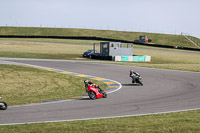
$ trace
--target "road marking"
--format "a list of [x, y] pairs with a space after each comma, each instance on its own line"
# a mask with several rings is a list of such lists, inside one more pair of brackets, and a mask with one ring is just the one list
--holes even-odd
[[100, 78], [91, 78], [89, 79], [98, 80], [104, 80], [106, 79]]
[[83, 98], [83, 96], [78, 96], [74, 97], [70, 97], [69, 99], [76, 99]]
[[117, 84], [114, 82], [104, 82], [102, 83], [109, 84]]
[[51, 71], [55, 71], [52, 69], [46, 69], [44, 70]]
[[65, 74], [71, 74], [73, 72], [60, 72], [58, 73]]
[[108, 88], [117, 88], [119, 86], [108, 86]]
[[[112, 91], [111, 89], [110, 91], [109, 88], [112, 88], [108, 86], [108, 87], [104, 89], [107, 93], [108, 94], [118, 91], [122, 87], [121, 83], [118, 82], [110, 79], [106, 79], [102, 78], [89, 75], [86, 75], [78, 73], [70, 72], [58, 69], [51, 68], [47, 67], [37, 66], [38, 65], [33, 65], [22, 63], [17, 63], [14, 65], [26, 66], [33, 67], [38, 69], [42, 69], [44, 70], [57, 72], [63, 74], [72, 74], [74, 76], [79, 76], [85, 78], [90, 77], [92, 77], [88, 79], [98, 80], [102, 80], [111, 81], [109, 82], [103, 82], [103, 83], [111, 85], [115, 85], [118, 84], [118, 86], [113, 87]], [[61, 102], [70, 101], [82, 98], [85, 98], [89, 96], [81, 95], [83, 96], [72, 97], [65, 100], [62, 99], [58, 100], [44, 101], [40, 103], [33, 103], [21, 105], [16, 105], [10, 106], [8, 107], [12, 107], [10, 108], [14, 107], [31, 106], [45, 104], [56, 103]]]
[[86, 75], [76, 75], [74, 76], [85, 77], [89, 77]]

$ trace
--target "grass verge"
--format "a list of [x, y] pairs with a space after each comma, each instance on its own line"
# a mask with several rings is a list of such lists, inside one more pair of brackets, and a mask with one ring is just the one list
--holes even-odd
[[[147, 35], [150, 40], [151, 38], [153, 43], [165, 45], [178, 46], [190, 47], [197, 48], [183, 36], [179, 35], [161, 34], [154, 33], [136, 32], [117, 31], [105, 30], [97, 30], [85, 29], [65, 28], [49, 28], [29, 27], [0, 27], [0, 35], [33, 35], [52, 36], [93, 36], [106, 38], [117, 39], [126, 40], [131, 41], [138, 40], [140, 35]], [[195, 39], [199, 41], [200, 39], [194, 37]]]
[[[85, 51], [89, 49], [93, 49], [93, 43], [99, 43], [95, 41], [89, 41], [69, 40], [49, 39], [0, 39], [0, 57], [22, 58], [29, 58], [48, 59], [60, 59], [73, 60], [80, 59]], [[97, 50], [100, 51], [100, 47], [96, 47]], [[81, 58], [84, 59], [86, 58]]]
[[144, 67], [159, 68], [163, 69], [180, 70], [187, 71], [200, 72], [200, 54], [198, 53], [189, 52], [175, 51], [169, 51], [154, 49], [144, 49], [140, 48], [134, 50], [134, 54], [139, 55], [150, 55], [152, 59], [151, 60], [153, 61], [149, 62], [145, 62], [129, 63], [124, 63], [127, 65], [131, 65]]
[[[29, 58], [52, 59], [58, 59], [77, 60], [84, 59], [82, 60], [87, 60], [89, 59], [82, 58], [82, 53], [87, 50], [93, 48], [93, 41], [65, 40], [47, 39], [0, 39], [0, 57], [4, 57], [25, 58]], [[149, 55], [152, 57], [152, 61], [147, 63], [136, 62], [132, 63], [122, 63], [120, 64], [134, 66], [148, 67], [165, 69], [180, 70], [189, 71], [200, 72], [200, 60], [199, 56], [200, 56], [199, 52], [191, 52], [187, 51], [187, 52], [179, 50], [172, 50], [155, 48], [151, 47], [139, 46], [135, 45], [135, 50], [134, 48], [133, 54], [138, 55]], [[96, 46], [97, 50], [99, 51], [99, 46]]]
[[[62, 74], [54, 72], [50, 72], [45, 70], [35, 69], [37, 68], [26, 67], [11, 65], [0, 65], [0, 96], [4, 98], [8, 104], [9, 105], [27, 104], [31, 103], [35, 103], [44, 101], [48, 101], [58, 99], [67, 99], [71, 97], [78, 96], [85, 94], [84, 83], [82, 82], [86, 79], [80, 77]], [[99, 84], [102, 88], [106, 88], [107, 85], [101, 82], [92, 80], [95, 82], [93, 83]]]
[[175, 113], [159, 114], [155, 115], [139, 116], [128, 117], [114, 118], [106, 119], [88, 120], [65, 122], [46, 123], [34, 124], [13, 125], [11, 126], [0, 126], [0, 132], [13, 133], [13, 132], [18, 133], [34, 133], [38, 132], [43, 133], [47, 133], [45, 132], [51, 133], [78, 132], [85, 132], [90, 133], [95, 132], [104, 133], [115, 132], [119, 133], [124, 132], [128, 133], [132, 132], [137, 133], [150, 133], [148, 132], [157, 133], [196, 133], [200, 131], [200, 110], [196, 110], [194, 111], [181, 112]]

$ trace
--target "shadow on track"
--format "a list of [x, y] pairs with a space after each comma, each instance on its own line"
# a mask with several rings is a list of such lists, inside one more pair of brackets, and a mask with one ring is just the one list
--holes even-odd
[[142, 86], [139, 84], [122, 84], [122, 86]]
[[89, 98], [80, 98], [82, 99], [77, 99], [80, 100], [92, 100]]

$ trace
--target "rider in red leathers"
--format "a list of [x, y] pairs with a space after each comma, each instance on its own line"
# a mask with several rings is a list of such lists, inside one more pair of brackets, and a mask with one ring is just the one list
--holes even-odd
[[91, 85], [89, 86], [94, 86], [96, 89], [97, 87], [100, 94], [102, 91], [100, 87], [98, 86], [100, 85], [96, 85], [91, 81], [86, 80], [84, 81], [86, 92], [88, 92], [88, 86]]

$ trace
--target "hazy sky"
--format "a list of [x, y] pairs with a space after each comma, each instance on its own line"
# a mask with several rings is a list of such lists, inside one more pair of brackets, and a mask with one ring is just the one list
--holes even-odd
[[42, 27], [75, 28], [101, 29], [110, 30], [114, 30], [144, 32], [164, 33], [177, 34], [181, 34], [181, 32], [187, 33], [200, 38], [200, 0], [0, 0], [0, 26], [15, 26]]

